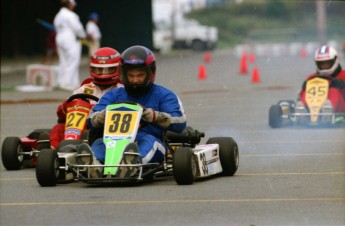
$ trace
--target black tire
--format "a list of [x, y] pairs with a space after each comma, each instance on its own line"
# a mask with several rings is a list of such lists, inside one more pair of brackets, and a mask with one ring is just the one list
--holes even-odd
[[285, 106], [286, 104], [287, 103], [289, 107], [289, 113], [295, 112], [294, 111], [294, 109], [296, 104], [294, 100], [283, 100], [279, 101], [277, 105], [281, 106]]
[[49, 133], [41, 133], [38, 138], [37, 143], [37, 148], [38, 150], [45, 149], [49, 149], [50, 147], [50, 142]]
[[36, 178], [39, 184], [43, 187], [56, 186], [58, 177], [59, 177], [59, 164], [57, 151], [52, 149], [42, 149], [38, 155], [38, 159], [36, 167]]
[[197, 167], [196, 159], [195, 158], [193, 152], [190, 148], [184, 147], [179, 149], [178, 149], [174, 152], [172, 165], [173, 163], [173, 173], [175, 181], [180, 185], [192, 185], [196, 177]]
[[214, 137], [209, 139], [206, 144], [218, 144], [219, 146], [220, 161], [223, 169], [222, 175], [227, 176], [233, 176], [236, 172], [238, 168], [239, 164], [239, 151], [238, 146], [236, 142], [233, 138], [229, 137]]
[[49, 134], [51, 130], [52, 129], [36, 129], [32, 132], [48, 133], [46, 134]]
[[24, 159], [24, 155], [18, 153], [24, 151], [21, 142], [20, 138], [16, 137], [6, 137], [2, 145], [2, 151], [1, 156], [2, 154], [2, 160], [4, 167], [8, 170], [18, 170], [22, 167]]
[[203, 41], [196, 39], [197, 40], [193, 40], [191, 46], [192, 49], [196, 51], [200, 51], [205, 49], [205, 43]]
[[281, 128], [283, 123], [282, 114], [282, 110], [280, 106], [278, 105], [272, 105], [269, 110], [269, 124], [271, 128]]
[[51, 129], [36, 129], [30, 133], [27, 137], [31, 139], [39, 139], [40, 135], [44, 134], [48, 134], [49, 136], [50, 130]]

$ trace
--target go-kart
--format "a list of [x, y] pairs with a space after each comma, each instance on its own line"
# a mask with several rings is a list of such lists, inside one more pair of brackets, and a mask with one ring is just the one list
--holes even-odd
[[[233, 176], [236, 172], [239, 164], [239, 153], [238, 146], [234, 139], [230, 137], [215, 137], [211, 138], [204, 144], [199, 144], [201, 139], [205, 134], [188, 126], [182, 133], [168, 132], [164, 132], [163, 140], [168, 150], [162, 163], [142, 163], [139, 161], [125, 161], [129, 159], [140, 159], [139, 153], [128, 151], [128, 147], [134, 142], [140, 124], [143, 108], [140, 104], [126, 102], [124, 103], [118, 103], [107, 106], [106, 113], [103, 140], [106, 146], [105, 163], [97, 165], [85, 164], [77, 164], [77, 158], [87, 157], [91, 158], [90, 154], [77, 153], [75, 149], [67, 152], [56, 150], [45, 149], [40, 152], [36, 170], [36, 176], [38, 183], [42, 186], [54, 186], [58, 183], [69, 181], [81, 181], [91, 184], [114, 184], [122, 182], [138, 182], [165, 177], [174, 177], [175, 181], [180, 185], [192, 184], [197, 178], [203, 178], [218, 174], [229, 176]], [[102, 173], [99, 177], [95, 177], [91, 176], [91, 171], [96, 168]], [[133, 173], [124, 173], [129, 171]]]
[[289, 126], [325, 127], [345, 126], [345, 113], [334, 112], [334, 110], [328, 98], [329, 89], [333, 87], [333, 77], [322, 75], [317, 75], [306, 82], [305, 94], [306, 106], [300, 101], [296, 102], [292, 100], [281, 100], [276, 104], [271, 106], [269, 110], [269, 125], [273, 128], [279, 128]]
[[[2, 145], [2, 160], [4, 167], [8, 170], [17, 170], [21, 169], [27, 159], [30, 162], [29, 166], [34, 167], [36, 166], [37, 156], [41, 149], [49, 149], [50, 147], [49, 135], [50, 129], [36, 129], [27, 136], [23, 138], [15, 137], [6, 137]], [[80, 143], [84, 140], [87, 140], [86, 119], [91, 108], [90, 100], [98, 101], [99, 98], [92, 95], [82, 93], [84, 94], [75, 94], [68, 98], [66, 106], [67, 111], [65, 128], [64, 139], [59, 145], [61, 147], [71, 142]]]
[[50, 144], [49, 143], [49, 133], [50, 129], [37, 129], [33, 131], [27, 136], [22, 138], [13, 136], [5, 138], [3, 142], [1, 152], [2, 158], [2, 162], [4, 166], [7, 170], [20, 170], [23, 166], [27, 166], [34, 167], [36, 164], [36, 159], [40, 149], [45, 148], [49, 148]]

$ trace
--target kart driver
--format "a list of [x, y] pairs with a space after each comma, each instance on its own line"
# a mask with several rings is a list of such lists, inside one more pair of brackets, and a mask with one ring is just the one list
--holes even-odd
[[299, 100], [302, 102], [297, 103], [296, 108], [302, 104], [302, 107], [306, 106], [306, 102], [305, 98], [306, 94], [306, 85], [307, 81], [313, 78], [318, 75], [325, 75], [331, 77], [330, 81], [330, 87], [328, 95], [328, 98], [335, 113], [336, 112], [345, 112], [345, 70], [342, 70], [339, 60], [337, 52], [334, 48], [330, 46], [324, 45], [316, 50], [314, 58], [316, 65], [316, 72], [308, 76], [305, 82], [303, 83], [302, 88], [299, 94]]
[[[186, 118], [182, 104], [180, 100], [176, 94], [170, 90], [154, 83], [156, 72], [156, 66], [155, 57], [151, 50], [143, 46], [136, 45], [128, 48], [121, 54], [121, 77], [124, 87], [112, 90], [105, 94], [93, 108], [90, 113], [87, 122], [90, 130], [104, 126], [105, 118], [105, 109], [107, 105], [117, 102], [128, 101], [139, 103], [144, 107], [142, 119], [145, 123], [141, 125], [136, 137], [136, 144], [131, 144], [136, 146], [141, 157], [141, 162], [146, 163], [163, 162], [166, 151], [166, 148], [162, 140], [162, 134], [166, 129], [180, 133], [186, 128]], [[85, 144], [79, 146], [78, 153], [84, 153], [87, 151], [94, 159], [89, 161], [95, 165], [100, 161], [103, 165], [105, 158], [105, 146], [103, 142], [103, 138], [98, 138], [91, 146], [93, 153], [89, 147]], [[88, 150], [81, 150], [83, 148], [88, 148]]]
[[[90, 94], [99, 98], [111, 89], [119, 87], [124, 85], [119, 83], [120, 79], [120, 61], [121, 57], [119, 52], [112, 48], [107, 47], [103, 47], [95, 51], [93, 55], [90, 58], [90, 72], [91, 78], [86, 79], [78, 89], [73, 92], [73, 94], [85, 93]], [[50, 143], [52, 149], [56, 149], [59, 143], [64, 139], [64, 135], [66, 115], [66, 109], [67, 99], [62, 104], [58, 106], [57, 110], [58, 122], [51, 130], [49, 135]], [[90, 100], [92, 105], [93, 105], [97, 102]]]

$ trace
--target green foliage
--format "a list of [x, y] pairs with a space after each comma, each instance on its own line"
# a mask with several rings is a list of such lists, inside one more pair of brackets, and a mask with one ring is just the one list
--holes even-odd
[[[316, 5], [315, 1], [279, 0], [268, 0], [264, 1], [245, 1], [241, 4], [236, 4], [231, 1], [221, 7], [194, 11], [185, 16], [198, 20], [202, 24], [218, 27], [219, 39], [219, 48], [232, 46], [243, 43], [259, 43], [275, 42], [318, 41]], [[330, 40], [343, 40], [345, 36], [345, 22], [344, 18], [345, 6], [345, 1], [325, 1], [327, 17], [327, 38]]]
[[288, 10], [285, 4], [280, 0], [268, 0], [267, 3], [266, 9], [265, 16], [269, 18], [287, 18], [288, 16]]

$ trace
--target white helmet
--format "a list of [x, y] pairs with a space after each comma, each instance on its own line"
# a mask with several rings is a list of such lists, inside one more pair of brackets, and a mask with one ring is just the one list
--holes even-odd
[[[331, 75], [336, 69], [339, 65], [339, 61], [337, 52], [334, 48], [330, 46], [324, 45], [316, 50], [314, 57], [315, 63], [316, 63], [317, 71], [320, 74], [327, 75]], [[328, 68], [321, 68], [321, 63], [327, 61], [331, 62], [331, 66]]]

